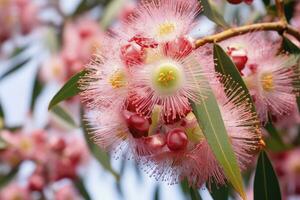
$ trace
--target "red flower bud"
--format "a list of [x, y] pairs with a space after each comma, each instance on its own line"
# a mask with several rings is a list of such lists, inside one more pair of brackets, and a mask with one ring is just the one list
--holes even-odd
[[246, 64], [248, 60], [247, 53], [242, 49], [230, 48], [229, 47], [227, 52], [228, 54], [232, 58], [232, 62], [233, 61], [240, 72], [244, 69]]
[[148, 131], [150, 126], [149, 121], [143, 117], [138, 115], [139, 114], [134, 114], [130, 116], [128, 122], [128, 127], [130, 131], [133, 136], [133, 137], [138, 138], [149, 135], [148, 134]]
[[42, 191], [45, 185], [45, 182], [44, 177], [40, 176], [42, 175], [37, 174], [33, 174], [29, 179], [28, 186], [29, 190], [34, 191]]
[[244, 0], [226, 0], [231, 4], [239, 4]]
[[186, 133], [182, 130], [178, 128], [176, 128], [168, 132], [167, 137], [167, 144], [168, 148], [172, 151], [178, 151], [183, 150], [187, 147], [188, 141], [188, 139]]

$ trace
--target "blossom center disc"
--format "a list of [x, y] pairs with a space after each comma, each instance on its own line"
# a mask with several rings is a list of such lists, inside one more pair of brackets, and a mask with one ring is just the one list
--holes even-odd
[[124, 87], [126, 83], [126, 78], [124, 72], [123, 72], [119, 70], [118, 70], [114, 72], [109, 79], [109, 83], [110, 83], [113, 89]]
[[274, 89], [274, 85], [273, 76], [270, 74], [263, 74], [261, 80], [263, 89], [268, 92], [273, 90]]
[[177, 66], [171, 63], [164, 63], [155, 68], [152, 79], [153, 84], [155, 88], [159, 93], [164, 94], [170, 94], [177, 91], [181, 86], [181, 85], [183, 78], [181, 69]]
[[170, 22], [166, 22], [161, 24], [160, 24], [158, 28], [158, 31], [157, 32], [158, 36], [162, 36], [163, 37], [168, 35], [174, 32], [175, 28], [175, 24]]

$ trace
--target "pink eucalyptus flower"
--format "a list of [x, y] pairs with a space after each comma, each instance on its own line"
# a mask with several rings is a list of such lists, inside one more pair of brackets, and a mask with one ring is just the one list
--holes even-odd
[[0, 33], [0, 44], [7, 39], [13, 34], [15, 24], [17, 20], [17, 16], [14, 14], [12, 13], [16, 13], [14, 11], [14, 6], [13, 1], [9, 0], [4, 0], [0, 2], [0, 22], [1, 26]]
[[296, 94], [294, 93], [298, 91], [298, 80], [299, 72], [295, 66], [296, 64], [294, 56], [282, 55], [266, 60], [260, 60], [256, 73], [245, 78], [251, 93], [253, 95], [256, 107], [261, 120], [266, 121], [268, 117], [268, 111], [271, 115], [278, 116], [291, 113], [295, 107], [295, 102]]
[[31, 198], [28, 190], [27, 189], [20, 186], [15, 183], [13, 183], [3, 188], [0, 192], [0, 199], [3, 200], [30, 200]]
[[23, 34], [27, 34], [37, 26], [39, 22], [38, 15], [39, 8], [38, 7], [33, 1], [27, 0], [15, 0], [18, 11], [18, 15], [21, 31]]
[[[195, 50], [192, 42], [186, 35], [192, 26], [194, 17], [199, 10], [199, 6], [190, 2], [178, 0], [172, 3], [168, 0], [164, 1], [143, 1], [135, 21], [130, 24], [123, 35], [118, 34], [109, 47], [104, 46], [104, 53], [98, 55], [96, 60], [88, 66], [88, 72], [80, 81], [82, 99], [87, 105], [89, 111], [86, 116], [87, 124], [95, 142], [102, 148], [115, 155], [115, 157], [123, 156], [136, 159], [154, 177], [172, 184], [187, 178], [191, 185], [200, 186], [206, 181], [214, 179], [219, 183], [225, 183], [225, 177], [206, 141], [201, 128], [195, 116], [191, 111], [190, 100], [200, 105], [205, 99], [206, 92], [212, 82], [219, 101], [223, 119], [241, 168], [246, 168], [255, 153], [259, 148], [261, 135], [258, 120], [241, 88], [227, 79], [222, 80], [222, 85], [219, 80], [214, 81], [213, 62], [210, 47], [205, 47]], [[233, 87], [224, 94], [224, 84]]]
[[82, 198], [80, 198], [78, 193], [75, 189], [71, 184], [66, 184], [55, 191], [55, 195], [54, 195], [55, 200], [79, 200]]
[[194, 0], [189, 1], [179, 0], [174, 1], [168, 0], [157, 0], [149, 1], [143, 0], [137, 9], [135, 15], [128, 23], [129, 31], [133, 32], [133, 34], [128, 34], [131, 35], [140, 34], [148, 38], [152, 38], [158, 42], [166, 42], [180, 37], [187, 34], [191, 31], [194, 26], [195, 22], [194, 20], [198, 13], [200, 12], [201, 8], [198, 2]]
[[295, 105], [296, 92], [298, 91], [298, 71], [295, 67], [297, 58], [293, 56], [283, 55], [277, 55], [281, 42], [273, 43], [266, 40], [265, 36], [261, 33], [250, 33], [245, 35], [232, 38], [221, 43], [221, 45], [232, 59], [243, 77], [253, 97], [260, 119], [264, 122], [266, 122], [268, 118], [268, 113], [275, 116], [279, 116], [291, 112]]
[[103, 38], [105, 35], [100, 28], [100, 26], [97, 22], [87, 18], [83, 18], [74, 22], [70, 22], [66, 24], [63, 34], [63, 39], [62, 56], [66, 64], [70, 68], [66, 69], [68, 70], [69, 77], [83, 69], [85, 64], [90, 60], [97, 49], [101, 49]]
[[67, 68], [63, 59], [60, 55], [55, 55], [51, 57], [43, 63], [40, 74], [42, 80], [47, 83], [48, 82], [57, 80], [56, 81], [64, 82], [68, 77], [67, 76]]

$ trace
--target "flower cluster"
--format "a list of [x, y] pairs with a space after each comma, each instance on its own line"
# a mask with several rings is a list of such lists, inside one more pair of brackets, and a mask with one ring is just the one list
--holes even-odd
[[15, 34], [16, 29], [14, 28], [17, 26], [19, 27], [19, 31], [24, 34], [28, 33], [39, 23], [38, 16], [38, 11], [39, 9], [37, 5], [33, 2], [29, 0], [2, 0], [0, 3], [0, 22], [1, 26], [0, 33], [0, 44], [7, 39], [8, 39], [14, 34]]
[[204, 182], [214, 180], [219, 183], [225, 183], [225, 177], [204, 136], [201, 126], [198, 122], [192, 111], [190, 101], [200, 105], [206, 100], [207, 91], [212, 88], [217, 98], [223, 119], [240, 166], [243, 170], [251, 161], [260, 144], [260, 133], [259, 122], [244, 93], [238, 85], [229, 77], [221, 77], [213, 72], [214, 65], [211, 52], [211, 45], [196, 49], [192, 38], [188, 35], [195, 25], [195, 18], [201, 9], [197, 1], [171, 0], [142, 1], [142, 2], [121, 29], [112, 31], [115, 37], [107, 37], [106, 45], [98, 52], [96, 57], [87, 67], [87, 74], [80, 80], [81, 94], [82, 100], [90, 112], [85, 116], [96, 143], [117, 157], [122, 156], [133, 158], [144, 167], [149, 174], [157, 179], [173, 184], [185, 179], [192, 185], [200, 187]]
[[[23, 194], [21, 199], [30, 199], [30, 192], [41, 192], [55, 183], [63, 179], [68, 179], [73, 180], [77, 178], [79, 169], [87, 160], [88, 151], [86, 146], [81, 138], [76, 136], [68, 137], [55, 134], [48, 136], [49, 132], [38, 130], [29, 134], [21, 132], [22, 133], [14, 133], [7, 131], [2, 131], [1, 135], [8, 144], [8, 147], [0, 152], [0, 162], [9, 166], [14, 170], [24, 161], [28, 161], [29, 160], [35, 163], [35, 169], [28, 179], [26, 185], [22, 190], [26, 190], [28, 198], [24, 198], [27, 196]], [[11, 194], [6, 194], [10, 187], [0, 192], [1, 199], [14, 199], [12, 198], [5, 198], [4, 195], [19, 195], [23, 193], [15, 192]], [[12, 184], [12, 190], [17, 190], [17, 187]]]
[[273, 118], [282, 118], [282, 116], [287, 115], [294, 111], [296, 106], [296, 96], [299, 91], [299, 70], [297, 64], [297, 57], [280, 52], [281, 41], [273, 42], [268, 41], [266, 33], [261, 32], [256, 33], [251, 33], [229, 39], [221, 43], [221, 45], [231, 58], [237, 67], [245, 81], [255, 103], [257, 111], [262, 122], [267, 122], [269, 115]]
[[96, 21], [86, 17], [78, 19], [74, 22], [68, 22], [65, 26], [63, 32], [63, 46], [62, 50], [48, 59], [43, 65], [41, 69], [41, 79], [46, 82], [57, 80], [62, 82], [65, 81], [73, 75], [81, 70], [88, 62], [92, 57], [96, 50], [101, 50], [103, 44], [103, 39], [105, 36], [103, 32]]

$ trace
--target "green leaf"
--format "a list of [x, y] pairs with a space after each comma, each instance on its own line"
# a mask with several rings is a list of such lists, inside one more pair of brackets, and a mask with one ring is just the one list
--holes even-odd
[[252, 98], [244, 81], [240, 73], [231, 59], [222, 48], [222, 47], [217, 44], [214, 44], [214, 50], [215, 70], [223, 75], [229, 75], [242, 89], [245, 93], [247, 99], [249, 99], [249, 102], [251, 106], [252, 111], [255, 112], [255, 107], [253, 103]]
[[82, 0], [75, 10], [72, 15], [75, 16], [77, 16], [86, 12], [89, 11], [95, 7], [100, 5], [103, 4], [101, 5], [105, 5], [111, 0]]
[[209, 19], [214, 22], [218, 25], [224, 28], [228, 28], [230, 27], [226, 22], [223, 17], [219, 12], [217, 9], [217, 7], [213, 1], [209, 0], [200, 0], [201, 4], [203, 7], [203, 14]]
[[294, 44], [294, 43], [284, 36], [283, 39], [282, 46], [284, 50], [292, 54], [300, 54], [300, 48]]
[[81, 77], [85, 75], [87, 71], [83, 70], [81, 71], [70, 78], [64, 85], [55, 95], [50, 102], [48, 108], [49, 110], [54, 106], [61, 102], [62, 101], [72, 97], [76, 95], [80, 92], [80, 89], [78, 88], [78, 84], [77, 84]]
[[0, 136], [0, 151], [6, 149], [8, 145], [6, 141], [5, 141], [1, 135]]
[[[288, 21], [290, 21], [290, 20], [293, 16], [294, 10], [294, 6], [296, 1], [294, 0], [284, 0], [284, 5], [285, 15]], [[277, 14], [276, 5], [271, 5], [267, 6], [267, 13], [270, 15], [276, 16], [277, 18]]]
[[201, 200], [200, 194], [199, 194], [198, 190], [191, 187], [190, 190], [190, 194], [191, 200]]
[[232, 147], [222, 118], [218, 103], [212, 91], [210, 90], [206, 92], [206, 98], [200, 106], [192, 102], [193, 112], [194, 112], [206, 138], [215, 156], [219, 163], [222, 167], [226, 176], [233, 186], [243, 199], [245, 199], [245, 193], [243, 187], [242, 179], [240, 170]]
[[185, 178], [182, 182], [181, 180], [180, 186], [181, 190], [184, 194], [185, 196], [190, 195], [189, 185], [187, 179]]
[[120, 176], [112, 167], [110, 163], [110, 158], [108, 154], [95, 144], [93, 142], [90, 138], [89, 134], [88, 133], [89, 127], [83, 117], [84, 115], [83, 109], [81, 112], [81, 125], [84, 132], [85, 139], [91, 153], [96, 159], [102, 167], [108, 171], [115, 177], [116, 181], [118, 181], [120, 180]]
[[23, 61], [17, 64], [11, 68], [3, 74], [0, 76], [0, 80], [1, 80], [12, 73], [18, 70], [24, 66], [30, 61], [30, 58], [26, 59]]
[[28, 48], [28, 46], [24, 46], [22, 47], [17, 47], [15, 48], [10, 56], [10, 58], [16, 57], [18, 55]]
[[266, 6], [270, 5], [271, 1], [269, 0], [263, 0], [264, 5]]
[[107, 6], [104, 12], [100, 23], [103, 28], [105, 29], [110, 25], [120, 12], [124, 5], [125, 5], [126, 1], [127, 0], [112, 0]]
[[32, 111], [33, 110], [36, 102], [37, 97], [39, 96], [42, 91], [43, 87], [43, 85], [39, 80], [38, 74], [40, 73], [37, 73], [34, 81], [32, 92], [30, 107]]
[[4, 120], [5, 118], [4, 113], [1, 102], [0, 100], [0, 130], [4, 128], [5, 124], [4, 126]]
[[267, 155], [264, 151], [261, 151], [260, 156], [259, 155], [256, 171], [254, 181], [254, 200], [281, 200], [281, 194], [279, 185], [278, 180], [271, 163]]
[[287, 150], [291, 148], [291, 145], [285, 144], [282, 139], [279, 132], [276, 129], [270, 120], [269, 120], [267, 124], [266, 123], [265, 128], [271, 137], [266, 140], [266, 144], [267, 148], [271, 150], [271, 151], [278, 152]]
[[155, 191], [154, 194], [154, 198], [152, 199], [156, 200], [160, 200], [159, 196], [160, 192], [160, 188], [159, 185], [156, 185]]
[[211, 194], [213, 198], [213, 199], [218, 200], [228, 200], [229, 192], [228, 186], [224, 185], [217, 185], [214, 181], [211, 185]]
[[84, 184], [83, 180], [79, 177], [78, 177], [73, 181], [75, 182], [73, 182], [75, 186], [80, 193], [82, 197], [86, 200], [91, 200], [91, 198]]
[[53, 107], [52, 106], [51, 112], [61, 119], [61, 120], [67, 124], [72, 127], [77, 127], [76, 123], [69, 113], [65, 109], [58, 105], [57, 105]]
[[17, 166], [13, 168], [12, 168], [10, 172], [9, 173], [4, 175], [2, 173], [0, 176], [0, 188], [2, 188], [8, 184], [17, 174], [19, 170], [19, 167]]

